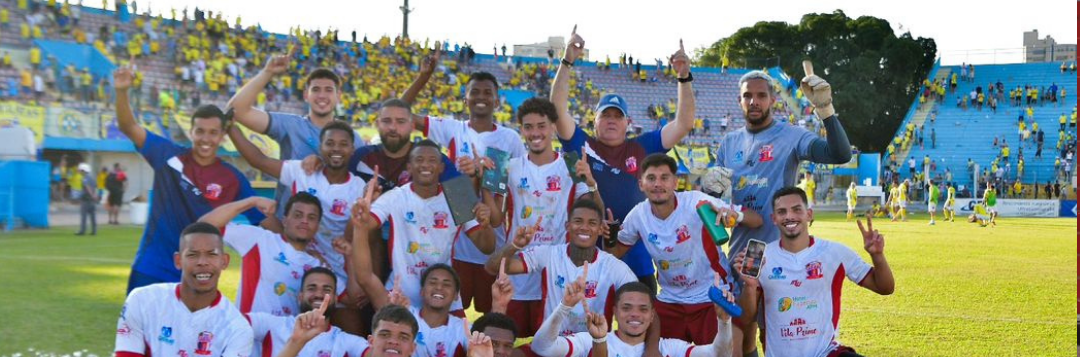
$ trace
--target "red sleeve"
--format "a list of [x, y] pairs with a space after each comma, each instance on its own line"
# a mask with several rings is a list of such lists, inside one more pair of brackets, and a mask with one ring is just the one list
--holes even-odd
[[123, 351], [116, 351], [114, 357], [144, 357], [144, 355], [139, 353]]

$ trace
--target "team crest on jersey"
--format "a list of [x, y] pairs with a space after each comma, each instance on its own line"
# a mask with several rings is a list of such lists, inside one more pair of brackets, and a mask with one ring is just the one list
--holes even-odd
[[273, 259], [276, 261], [282, 264], [287, 266], [291, 265], [287, 258], [283, 252], [279, 252], [279, 254]]
[[417, 276], [421, 275], [424, 270], [428, 267], [427, 263], [423, 261], [421, 261], [409, 267], [408, 268], [408, 274]]
[[638, 165], [636, 157], [632, 156], [628, 158], [627, 158], [625, 162], [625, 166], [627, 170], [627, 172], [632, 173], [636, 173], [638, 169]]
[[595, 298], [597, 297], [597, 288], [598, 284], [597, 281], [586, 281], [586, 287], [584, 293], [584, 297], [588, 299]]
[[433, 227], [437, 229], [443, 229], [448, 228], [447, 221], [448, 217], [449, 217], [448, 213], [441, 211], [434, 213], [434, 222]]
[[767, 144], [762, 146], [760, 150], [759, 155], [758, 161], [762, 163], [772, 161], [774, 160], [773, 151], [773, 144]]
[[211, 353], [210, 349], [213, 338], [213, 333], [206, 331], [202, 331], [204, 332], [200, 332], [197, 338], [197, 346], [195, 352], [196, 355], [210, 355]]
[[339, 216], [344, 216], [348, 205], [346, 201], [341, 199], [335, 198], [332, 203], [330, 213]]
[[447, 357], [447, 355], [445, 343], [440, 341], [441, 342], [437, 342], [436, 347], [436, 351], [434, 357]]
[[207, 185], [207, 186], [204, 192], [204, 197], [209, 200], [213, 200], [215, 201], [219, 199], [221, 195], [223, 190], [222, 186], [216, 183], [211, 183]]
[[561, 191], [561, 179], [555, 175], [551, 175], [546, 178], [546, 190], [550, 192]]
[[812, 280], [819, 279], [823, 277], [822, 266], [819, 261], [813, 261], [815, 262], [807, 263], [805, 267], [807, 275], [806, 280]]
[[283, 295], [288, 289], [285, 283], [281, 282], [276, 282], [274, 285], [274, 293], [279, 296]]
[[676, 244], [679, 244], [683, 242], [687, 241], [691, 239], [691, 236], [688, 228], [686, 225], [682, 225], [681, 227], [677, 229], [677, 239]]
[[172, 328], [164, 325], [161, 329], [158, 340], [167, 344], [173, 345], [175, 341], [172, 337]]

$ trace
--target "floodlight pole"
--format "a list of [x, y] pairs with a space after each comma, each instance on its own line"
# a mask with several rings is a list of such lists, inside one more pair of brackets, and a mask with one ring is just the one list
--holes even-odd
[[402, 38], [408, 38], [408, 14], [413, 11], [409, 7], [409, 0], [404, 0], [404, 5], [399, 8], [403, 14], [403, 23]]

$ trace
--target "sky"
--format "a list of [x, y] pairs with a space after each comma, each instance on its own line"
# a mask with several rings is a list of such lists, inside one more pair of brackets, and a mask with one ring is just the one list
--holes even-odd
[[[678, 49], [679, 39], [683, 39], [688, 52], [711, 44], [759, 21], [782, 21], [795, 24], [806, 13], [830, 13], [840, 8], [851, 18], [867, 15], [887, 19], [898, 35], [910, 31], [914, 37], [935, 38], [943, 64], [976, 63], [1013, 63], [1022, 61], [1022, 32], [1038, 29], [1041, 38], [1049, 34], [1060, 44], [1076, 44], [1077, 38], [1072, 31], [1078, 26], [1072, 15], [1076, 10], [1070, 1], [1029, 0], [1017, 2], [887, 1], [799, 1], [777, 0], [733, 3], [715, 0], [653, 1], [619, 0], [550, 0], [529, 2], [514, 0], [410, 0], [409, 33], [414, 40], [430, 39], [472, 44], [478, 53], [491, 53], [496, 46], [545, 42], [549, 36], [568, 36], [575, 23], [593, 60], [602, 60], [606, 54], [615, 60], [625, 51], [638, 58], [666, 58]], [[171, 0], [138, 1], [141, 14], [148, 4], [155, 13], [163, 12], [167, 18], [170, 8], [200, 7], [206, 10], [222, 11], [231, 21], [240, 13], [244, 27], [257, 22], [272, 32], [286, 32], [290, 26], [300, 25], [306, 29], [340, 28], [340, 37], [346, 40], [355, 28], [361, 38], [366, 34], [373, 40], [383, 35], [398, 36], [402, 28], [401, 0], [227, 0], [215, 1]], [[100, 2], [89, 0], [86, 5], [99, 6]]]

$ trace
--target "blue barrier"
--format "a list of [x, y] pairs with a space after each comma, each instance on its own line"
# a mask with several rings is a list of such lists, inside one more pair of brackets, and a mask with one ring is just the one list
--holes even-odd
[[89, 69], [91, 74], [96, 78], [110, 78], [112, 73], [116, 67], [108, 58], [95, 48], [89, 45], [81, 45], [73, 42], [53, 40], [33, 40], [34, 45], [42, 49], [44, 54], [53, 56], [61, 65], [66, 66], [70, 65], [77, 69]]
[[2, 161], [0, 165], [0, 221], [4, 222], [6, 229], [10, 231], [16, 223], [21, 222], [28, 226], [36, 228], [48, 228], [48, 216], [50, 185], [49, 175], [51, 170], [51, 163], [44, 161]]
[[1060, 212], [1059, 217], [1070, 217], [1074, 218], [1077, 217], [1076, 207], [1077, 205], [1077, 200], [1063, 200], [1060, 204]]

